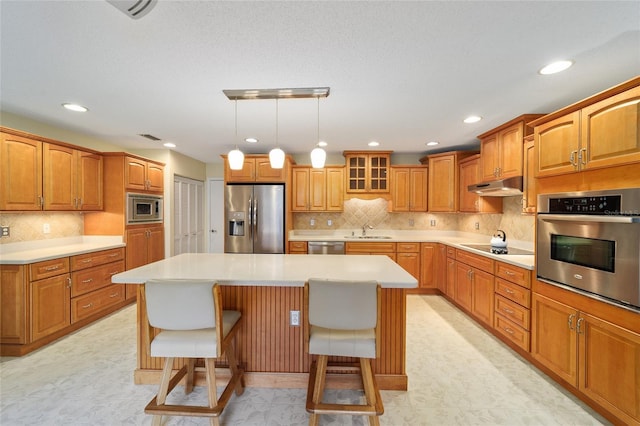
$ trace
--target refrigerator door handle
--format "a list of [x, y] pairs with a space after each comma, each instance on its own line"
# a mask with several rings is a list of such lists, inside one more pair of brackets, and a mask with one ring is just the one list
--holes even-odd
[[253, 228], [255, 235], [259, 234], [258, 233], [258, 202], [257, 197], [254, 201], [252, 222]]
[[249, 197], [248, 206], [248, 217], [249, 227], [248, 225], [249, 231], [249, 237], [252, 241], [253, 239], [253, 222], [252, 224], [253, 218], [253, 197]]

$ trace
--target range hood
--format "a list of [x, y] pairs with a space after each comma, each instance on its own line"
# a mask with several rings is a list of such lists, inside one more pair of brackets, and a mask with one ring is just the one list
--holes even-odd
[[470, 185], [468, 187], [468, 191], [476, 193], [482, 196], [504, 197], [522, 195], [523, 185], [523, 176], [517, 176], [504, 179]]

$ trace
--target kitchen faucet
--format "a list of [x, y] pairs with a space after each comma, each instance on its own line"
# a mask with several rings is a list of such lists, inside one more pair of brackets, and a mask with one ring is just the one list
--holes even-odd
[[369, 229], [375, 229], [372, 226], [366, 223], [362, 226], [362, 235], [363, 237], [366, 236], [366, 230]]

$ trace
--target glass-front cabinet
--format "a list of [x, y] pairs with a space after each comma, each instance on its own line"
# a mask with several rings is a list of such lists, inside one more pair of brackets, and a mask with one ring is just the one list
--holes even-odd
[[344, 151], [344, 155], [346, 160], [347, 173], [346, 192], [351, 193], [388, 193], [390, 189], [389, 174], [390, 176], [390, 156], [392, 151]]

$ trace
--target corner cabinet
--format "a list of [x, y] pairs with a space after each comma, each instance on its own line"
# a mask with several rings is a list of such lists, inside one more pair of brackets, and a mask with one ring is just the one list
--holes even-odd
[[640, 162], [640, 77], [566, 108], [558, 111], [533, 122], [537, 156], [537, 177], [551, 176]]
[[96, 152], [78, 149], [70, 145], [62, 143], [58, 144], [48, 139], [18, 131], [2, 128], [0, 143], [1, 186], [0, 197], [0, 210], [15, 211], [94, 211], [103, 209], [103, 156]]
[[454, 212], [458, 211], [459, 197], [459, 161], [472, 155], [477, 154], [477, 152], [454, 151], [431, 155], [420, 159], [421, 163], [428, 163], [428, 212]]
[[[634, 330], [615, 324], [597, 314], [586, 313], [578, 307], [558, 301], [540, 294], [533, 294], [533, 328], [531, 353], [533, 358], [590, 399], [600, 405], [613, 414], [625, 424], [640, 424], [640, 341], [638, 313], [615, 313], [610, 317], [624, 321], [625, 317], [637, 317], [628, 319], [629, 325], [636, 325]], [[592, 308], [596, 306], [592, 302], [586, 302]], [[577, 303], [585, 306], [582, 302]]]
[[392, 151], [343, 151], [346, 162], [346, 192], [354, 194], [388, 194], [390, 190], [389, 174], [390, 172], [390, 156]]
[[427, 212], [427, 200], [428, 166], [393, 166], [391, 169], [391, 185], [392, 211], [397, 212]]

